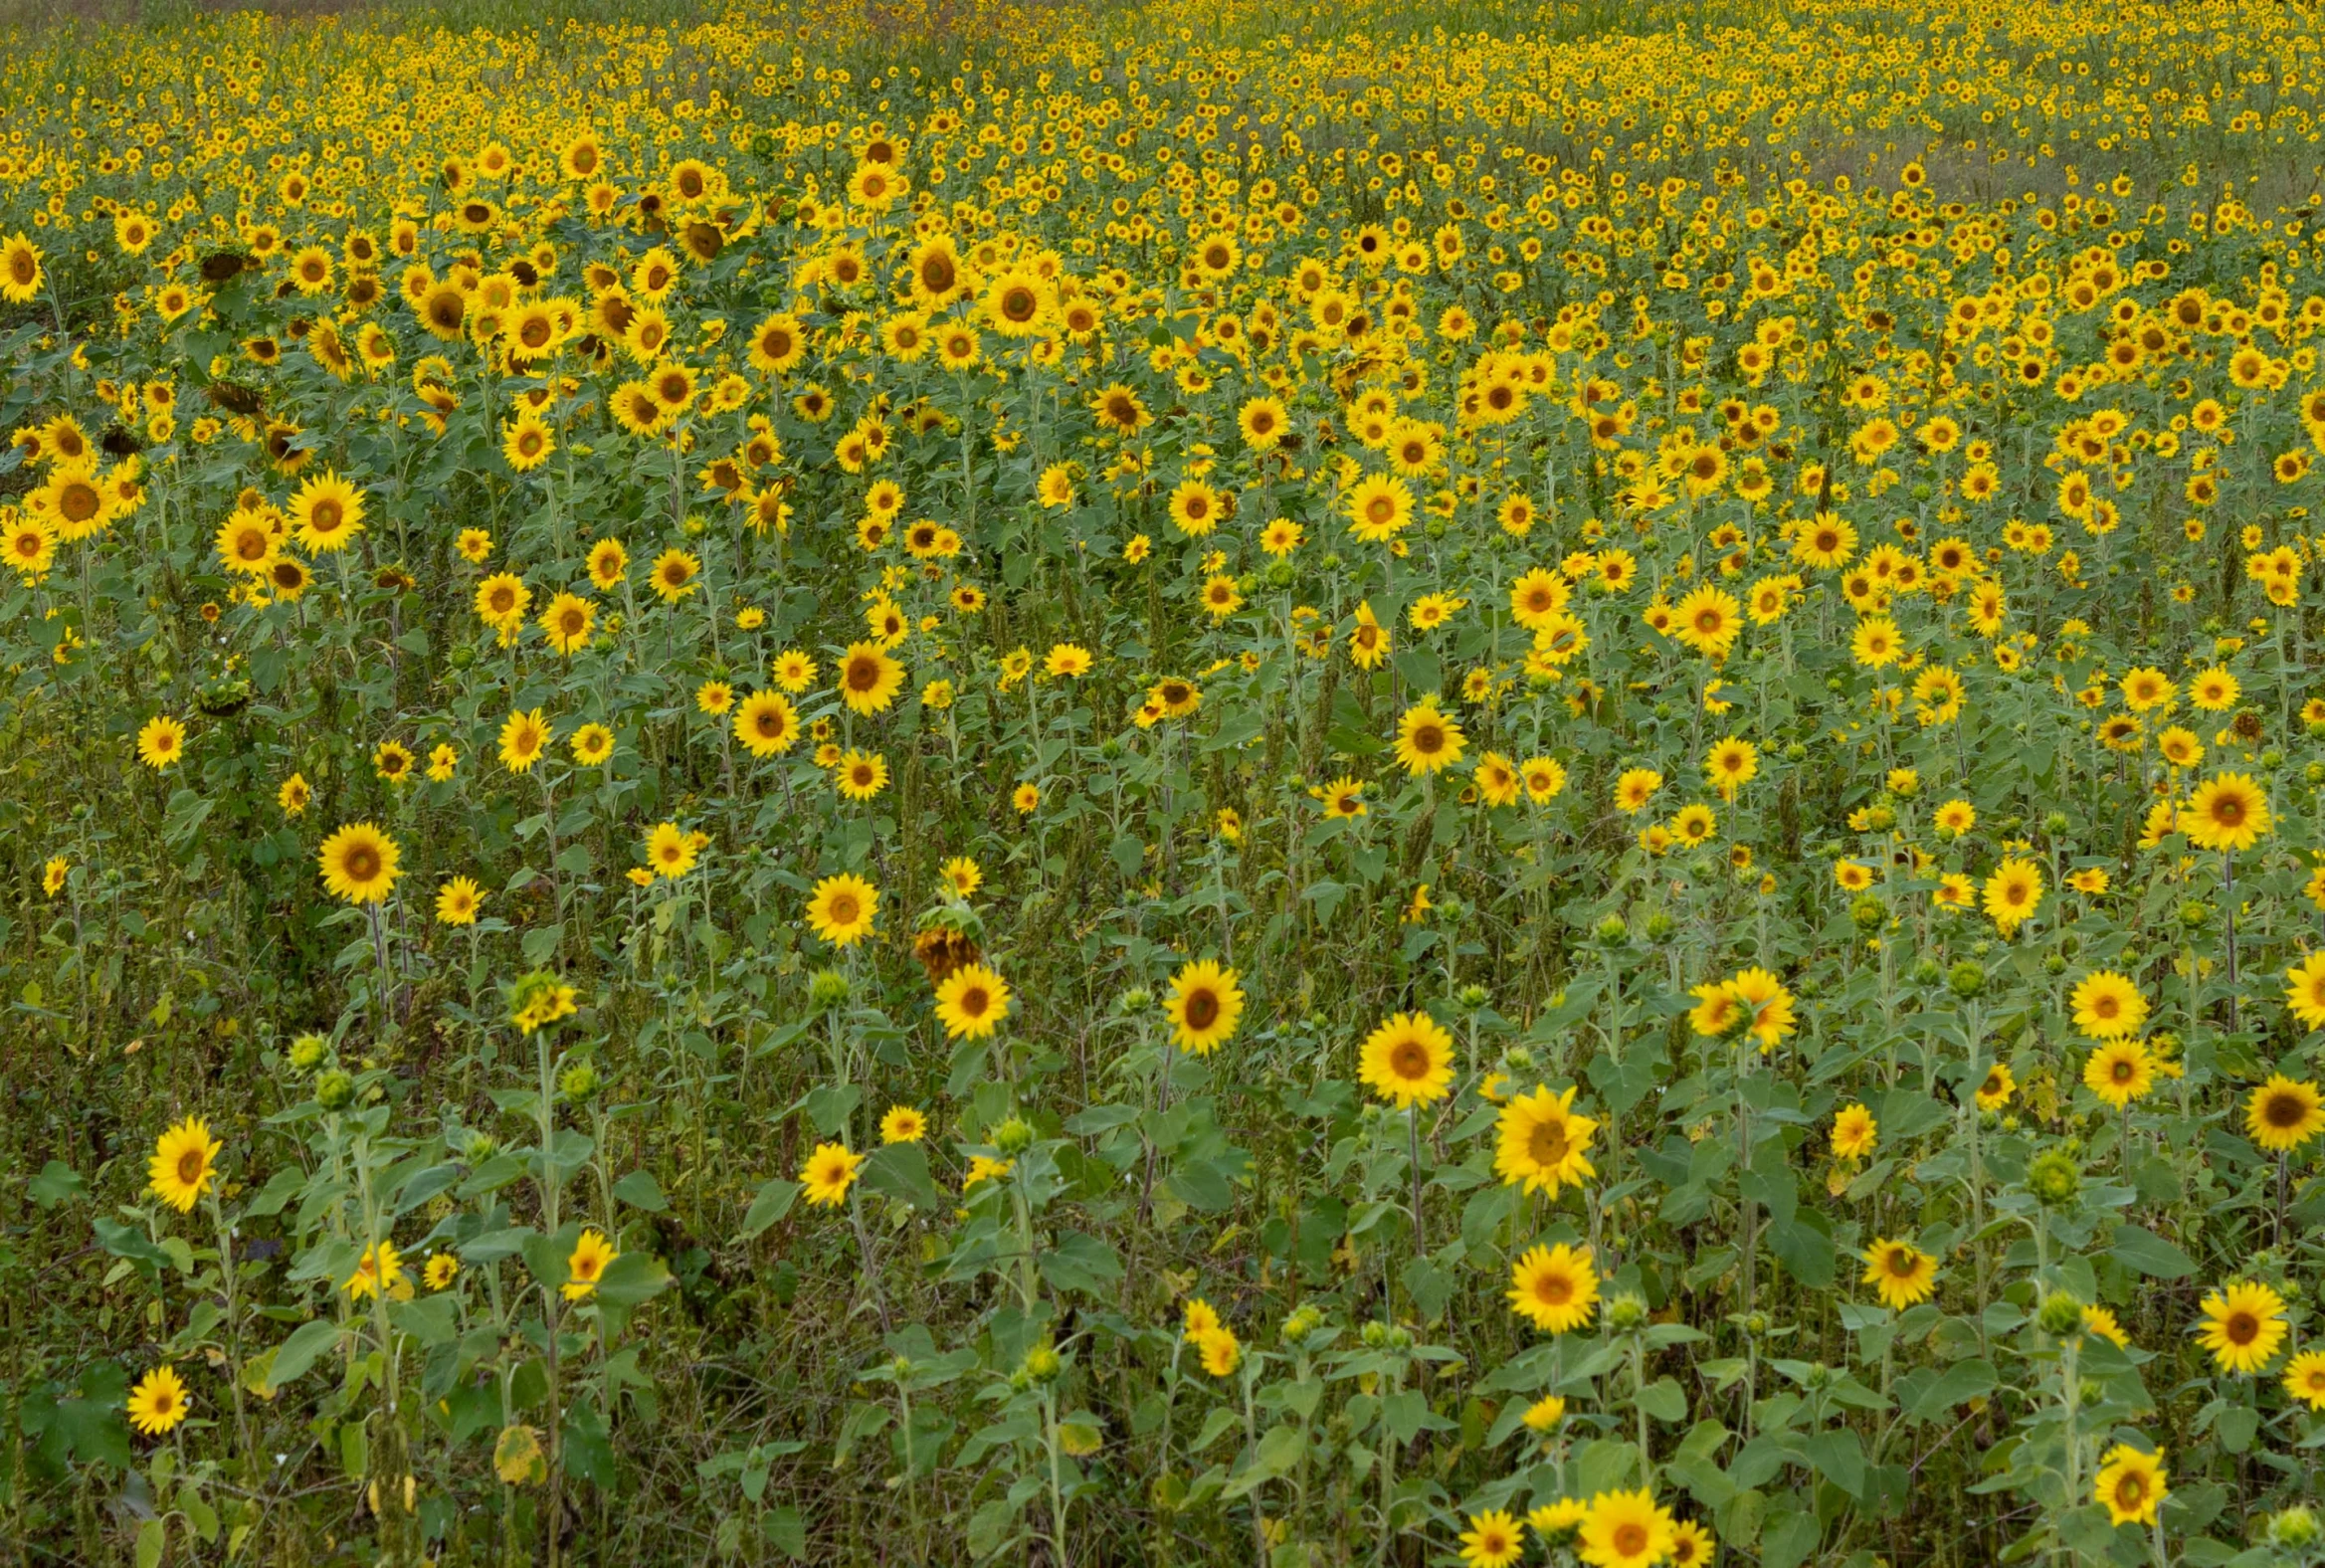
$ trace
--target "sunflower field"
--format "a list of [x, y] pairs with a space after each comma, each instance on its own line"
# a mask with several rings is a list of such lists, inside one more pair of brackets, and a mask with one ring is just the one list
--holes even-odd
[[172, 10], [0, 33], [0, 1564], [1397, 1565], [2317, 1565], [2325, 1553], [2325, 33], [2292, 3], [1376, 0], [1096, 5], [419, 0], [330, 16]]

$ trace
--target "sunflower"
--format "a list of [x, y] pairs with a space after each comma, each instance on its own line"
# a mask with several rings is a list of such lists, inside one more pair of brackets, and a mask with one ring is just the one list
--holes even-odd
[[649, 866], [664, 880], [675, 880], [690, 871], [696, 863], [696, 852], [691, 836], [674, 822], [665, 821], [653, 828], [646, 838], [645, 851]]
[[1577, 1544], [1581, 1560], [1595, 1568], [1647, 1568], [1670, 1555], [1674, 1525], [1668, 1513], [1655, 1504], [1648, 1490], [1605, 1492], [1593, 1497], [1582, 1520]]
[[386, 898], [399, 875], [399, 850], [394, 840], [367, 821], [342, 827], [323, 841], [318, 857], [321, 876], [327, 891], [353, 904], [377, 904]]
[[796, 367], [805, 355], [807, 343], [806, 334], [796, 316], [785, 311], [764, 318], [748, 339], [748, 360], [751, 365], [765, 375], [781, 375]]
[[2198, 787], [2188, 806], [2179, 813], [2179, 826], [2196, 848], [2227, 853], [2248, 849], [2270, 830], [2271, 818], [2265, 794], [2249, 776], [2238, 773], [2225, 773]]
[[2295, 1149], [2325, 1128], [2325, 1098], [2316, 1082], [2292, 1079], [2275, 1072], [2263, 1084], [2252, 1090], [2246, 1105], [2246, 1128], [2254, 1143], [2272, 1153], [2282, 1154]]
[[1413, 775], [1435, 774], [1451, 766], [1461, 757], [1466, 740], [1458, 723], [1440, 712], [1435, 697], [1426, 697], [1400, 715], [1395, 750], [1397, 760]]
[[1990, 1067], [1974, 1095], [1979, 1110], [1997, 1110], [2008, 1103], [2017, 1086], [2014, 1075], [2008, 1066], [1998, 1062]]
[[856, 876], [844, 874], [824, 879], [815, 885], [805, 915], [816, 936], [844, 949], [870, 935], [877, 912], [878, 891], [872, 884]]
[[278, 537], [268, 516], [256, 511], [238, 508], [220, 528], [215, 540], [216, 552], [222, 564], [231, 571], [253, 577], [264, 577], [278, 552]]
[[838, 677], [839, 692], [848, 707], [859, 714], [876, 714], [888, 706], [904, 680], [905, 670], [875, 643], [860, 642], [850, 646], [843, 658]]
[[2111, 1525], [2135, 1524], [2156, 1525], [2159, 1505], [2169, 1493], [2162, 1454], [2145, 1454], [2125, 1444], [2116, 1444], [2105, 1453], [2094, 1482], [2094, 1500], [2106, 1505]]
[[1214, 1323], [1194, 1336], [1201, 1363], [1208, 1375], [1225, 1379], [1236, 1371], [1242, 1360], [1242, 1346], [1236, 1335], [1223, 1324]]
[[270, 564], [267, 573], [267, 586], [280, 601], [296, 603], [311, 582], [311, 574], [303, 563], [292, 557], [279, 557]]
[[388, 1241], [384, 1239], [364, 1251], [357, 1263], [355, 1271], [340, 1285], [351, 1298], [358, 1299], [375, 1296], [384, 1287], [391, 1296], [396, 1296], [407, 1283], [401, 1253]]
[[1359, 1078], [1384, 1099], [1401, 1109], [1434, 1102], [1448, 1093], [1453, 1077], [1452, 1037], [1426, 1013], [1396, 1013], [1372, 1031], [1361, 1045]]
[[576, 764], [593, 767], [601, 765], [611, 756], [615, 744], [613, 734], [605, 725], [593, 722], [582, 725], [568, 739], [569, 750]]
[[1563, 1185], [1579, 1186], [1597, 1175], [1587, 1152], [1599, 1122], [1572, 1112], [1577, 1086], [1556, 1093], [1539, 1084], [1532, 1092], [1513, 1096], [1499, 1111], [1494, 1168], [1506, 1184], [1521, 1186], [1526, 1193], [1540, 1192], [1554, 1198]]
[[761, 690], [746, 697], [735, 708], [733, 721], [736, 734], [753, 757], [767, 757], [789, 749], [798, 739], [801, 727], [793, 705], [779, 692]]
[[518, 774], [527, 773], [545, 750], [551, 737], [550, 726], [541, 708], [512, 712], [504, 722], [498, 734], [498, 754], [505, 767]]
[[205, 1120], [190, 1116], [161, 1133], [148, 1163], [149, 1192], [181, 1214], [190, 1212], [200, 1197], [213, 1189], [217, 1157], [224, 1145], [210, 1136]]
[[2286, 1003], [2297, 1021], [2307, 1030], [2325, 1029], [2325, 949], [2319, 949], [2286, 971]]
[[1181, 533], [1189, 537], [1201, 537], [1213, 531], [1224, 511], [1221, 494], [1199, 480], [1190, 479], [1182, 482], [1172, 492], [1167, 503], [1168, 514]]
[[0, 298], [15, 304], [29, 303], [37, 297], [44, 282], [43, 253], [25, 234], [18, 232], [0, 242]]
[[2032, 860], [2014, 857], [2004, 860], [1982, 887], [1983, 907], [2007, 938], [2035, 912], [2041, 902], [2043, 882], [2039, 866]]
[[506, 633], [518, 626], [531, 601], [531, 592], [515, 573], [497, 572], [479, 581], [474, 602], [476, 613], [482, 621]]
[[504, 427], [501, 450], [505, 461], [516, 473], [526, 473], [541, 467], [555, 451], [557, 445], [552, 428], [534, 412], [527, 410]]
[[56, 531], [43, 517], [20, 516], [7, 524], [4, 537], [0, 537], [0, 551], [4, 551], [7, 565], [19, 571], [28, 582], [38, 582], [54, 564], [58, 539]]
[[2082, 1077], [2084, 1084], [2112, 1108], [2121, 1109], [2150, 1092], [2154, 1083], [2155, 1062], [2147, 1047], [2137, 1039], [2122, 1039], [2109, 1042], [2093, 1053], [2086, 1062]]
[[883, 1144], [918, 1143], [927, 1135], [928, 1123], [925, 1114], [915, 1107], [902, 1104], [890, 1105], [881, 1118], [879, 1130]]
[[1715, 743], [1707, 755], [1704, 766], [1706, 781], [1727, 801], [1734, 801], [1742, 788], [1758, 774], [1758, 750], [1753, 744], [1732, 734]]
[[157, 714], [147, 720], [136, 736], [136, 751], [141, 762], [158, 772], [167, 770], [182, 758], [186, 734], [184, 723], [169, 715]]
[[2193, 705], [2205, 711], [2222, 712], [2233, 706], [2242, 692], [2240, 684], [2227, 669], [2216, 666], [2203, 671], [2191, 680], [2188, 694]]
[[657, 595], [667, 603], [674, 604], [695, 591], [701, 567], [699, 559], [683, 550], [673, 548], [663, 552], [653, 564], [650, 580]]
[[1872, 615], [1859, 620], [1851, 641], [1851, 657], [1859, 667], [1878, 670], [1896, 662], [1905, 652], [1901, 635], [1896, 623], [1886, 615]]
[[627, 574], [628, 560], [626, 548], [618, 539], [609, 538], [599, 540], [592, 544], [587, 557], [588, 572], [592, 581], [600, 590], [609, 592], [622, 583]]
[[1709, 1528], [1698, 1522], [1690, 1520], [1677, 1522], [1673, 1527], [1667, 1559], [1673, 1568], [1703, 1568], [1713, 1561], [1717, 1548], [1716, 1539]]
[[565, 1300], [582, 1300], [593, 1294], [606, 1270], [621, 1255], [604, 1235], [594, 1228], [582, 1231], [567, 1261], [568, 1280], [561, 1286], [561, 1294]]
[[1830, 1145], [1836, 1158], [1852, 1162], [1859, 1161], [1874, 1150], [1877, 1140], [1878, 1123], [1868, 1107], [1860, 1103], [1852, 1103], [1842, 1108], [1836, 1116]]
[[2255, 1373], [2273, 1357], [2288, 1332], [2284, 1300], [2272, 1287], [2253, 1281], [2235, 1281], [2207, 1295], [2200, 1307], [2207, 1320], [2198, 1331], [2199, 1342], [2211, 1352], [2221, 1370], [2232, 1374]]
[[1764, 968], [1748, 967], [1726, 982], [1727, 991], [1742, 1014], [1744, 1027], [1765, 1053], [1792, 1034], [1797, 1026], [1793, 995], [1774, 973]]
[[184, 1384], [173, 1367], [164, 1365], [151, 1369], [131, 1389], [126, 1398], [127, 1419], [133, 1428], [144, 1435], [157, 1437], [167, 1434], [186, 1419], [190, 1408], [190, 1398]]
[[1404, 482], [1392, 476], [1374, 475], [1360, 481], [1350, 491], [1346, 507], [1350, 520], [1349, 531], [1365, 543], [1386, 543], [1410, 524], [1414, 508], [1414, 497]]
[[1791, 551], [1793, 560], [1814, 568], [1836, 570], [1844, 565], [1853, 554], [1859, 538], [1854, 526], [1830, 512], [1820, 512], [1794, 534]]
[[411, 779], [418, 760], [406, 745], [394, 738], [381, 743], [375, 750], [373, 760], [377, 776], [392, 785], [399, 785]]
[[482, 889], [474, 880], [466, 877], [457, 877], [439, 886], [435, 915], [437, 922], [448, 925], [472, 925], [476, 923], [483, 896]]
[[1004, 977], [986, 965], [971, 963], [955, 969], [936, 987], [936, 1015], [949, 1039], [985, 1039], [992, 1035], [1006, 1016], [1012, 992]]
[[1173, 1027], [1173, 1043], [1184, 1051], [1206, 1057], [1235, 1034], [1246, 999], [1238, 984], [1238, 973], [1207, 959], [1185, 963], [1173, 977], [1163, 1008]]
[[47, 482], [27, 497], [32, 512], [49, 521], [60, 538], [70, 543], [99, 534], [111, 520], [115, 509], [105, 490], [94, 459], [85, 457], [65, 462], [53, 472]]
[[1541, 632], [1565, 609], [1571, 598], [1571, 588], [1565, 579], [1557, 573], [1539, 567], [1528, 570], [1512, 584], [1509, 595], [1512, 618], [1521, 626], [1532, 632]]
[[1904, 1240], [1877, 1240], [1860, 1256], [1867, 1265], [1863, 1280], [1872, 1285], [1883, 1303], [1898, 1312], [1933, 1295], [1937, 1260]]
[[2280, 1380], [2288, 1396], [2307, 1404], [2312, 1411], [2325, 1411], [2325, 1351], [2303, 1350], [2289, 1359]]
[[1740, 602], [1723, 590], [1706, 585], [1696, 588], [1679, 601], [1673, 611], [1670, 635], [1695, 652], [1718, 659], [1731, 650], [1742, 628], [1743, 612]]
[[334, 473], [328, 472], [309, 478], [292, 498], [289, 513], [299, 543], [311, 554], [328, 554], [344, 549], [363, 526], [364, 509], [360, 491]]
[[1559, 1335], [1590, 1322], [1598, 1296], [1599, 1282], [1590, 1252], [1560, 1244], [1554, 1248], [1535, 1245], [1514, 1261], [1507, 1298], [1513, 1310], [1543, 1331]]
[[2149, 1005], [2132, 980], [2117, 971], [2097, 970], [2079, 981], [2069, 997], [2075, 1026], [2091, 1038], [2107, 1042], [2137, 1034], [2149, 1013]]
[[833, 769], [833, 783], [848, 800], [870, 800], [888, 787], [888, 760], [876, 751], [860, 751], [852, 747], [840, 755], [840, 761]]
[[1239, 412], [1238, 425], [1246, 444], [1255, 451], [1265, 452], [1273, 450], [1283, 439], [1289, 428], [1288, 412], [1282, 401], [1272, 396], [1259, 396], [1247, 401]]
[[1506, 1568], [1523, 1556], [1523, 1534], [1515, 1517], [1505, 1510], [1496, 1509], [1469, 1515], [1468, 1528], [1459, 1535], [1461, 1561], [1469, 1568]]
[[845, 1200], [866, 1157], [852, 1152], [843, 1142], [822, 1142], [815, 1147], [802, 1168], [799, 1179], [809, 1202], [818, 1206], [835, 1207]]

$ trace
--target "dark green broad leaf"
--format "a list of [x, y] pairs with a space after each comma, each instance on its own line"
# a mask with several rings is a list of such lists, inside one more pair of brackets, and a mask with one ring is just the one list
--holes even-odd
[[2174, 1244], [2139, 1226], [2125, 1224], [2116, 1226], [2109, 1255], [2127, 1267], [2146, 1276], [2163, 1279], [2184, 1278], [2196, 1273], [2196, 1265], [2187, 1253]]
[[1100, 1239], [1069, 1230], [1059, 1235], [1040, 1259], [1041, 1274], [1053, 1288], [1063, 1291], [1078, 1291], [1095, 1296], [1102, 1295], [1123, 1276], [1123, 1268], [1113, 1249]]

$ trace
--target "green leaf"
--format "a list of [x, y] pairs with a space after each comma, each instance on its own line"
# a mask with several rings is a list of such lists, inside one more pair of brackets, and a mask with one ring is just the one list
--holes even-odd
[[305, 1185], [306, 1175], [299, 1167], [290, 1166], [278, 1170], [246, 1206], [243, 1212], [246, 1218], [265, 1218], [279, 1214]]
[[673, 1281], [668, 1270], [659, 1259], [642, 1252], [622, 1253], [606, 1268], [594, 1293], [596, 1298], [620, 1306], [635, 1306], [651, 1299], [667, 1288]]
[[1771, 1249], [1796, 1280], [1809, 1289], [1823, 1289], [1832, 1286], [1836, 1275], [1837, 1255], [1827, 1221], [1816, 1212], [1798, 1211], [1789, 1222], [1772, 1227], [1769, 1238]]
[[135, 1545], [135, 1568], [157, 1568], [166, 1545], [166, 1525], [163, 1517], [147, 1518], [139, 1525]]
[[882, 1193], [924, 1210], [936, 1210], [944, 1207], [946, 1201], [936, 1188], [931, 1177], [924, 1148], [917, 1142], [902, 1142], [883, 1146], [867, 1157], [860, 1171], [860, 1178], [868, 1190]]
[[322, 1355], [336, 1344], [341, 1331], [338, 1322], [330, 1319], [314, 1319], [300, 1326], [275, 1352], [267, 1373], [268, 1387], [278, 1389], [294, 1381], [313, 1366]]
[[802, 1189], [799, 1183], [778, 1177], [770, 1179], [761, 1185], [744, 1218], [737, 1240], [747, 1241], [755, 1239], [789, 1212]]
[[616, 1182], [612, 1190], [615, 1199], [651, 1213], [662, 1213], [668, 1210], [669, 1202], [655, 1177], [647, 1171], [637, 1170], [629, 1173]]
[[1805, 1447], [1812, 1464], [1820, 1473], [1853, 1497], [1863, 1498], [1866, 1475], [1866, 1464], [1860, 1440], [1853, 1430], [1841, 1429], [1814, 1434], [1806, 1440]]
[[1053, 1288], [1062, 1291], [1078, 1290], [1095, 1296], [1104, 1294], [1107, 1287], [1121, 1278], [1124, 1271], [1113, 1249], [1102, 1240], [1072, 1230], [1059, 1235], [1051, 1248], [1040, 1256], [1040, 1273]]
[[1676, 1380], [1664, 1376], [1640, 1391], [1637, 1400], [1637, 1406], [1657, 1421], [1672, 1424], [1685, 1420], [1689, 1411], [1689, 1403], [1685, 1393]]
[[807, 1555], [807, 1538], [805, 1521], [797, 1507], [786, 1504], [770, 1510], [765, 1517], [761, 1530], [767, 1542], [795, 1560], [804, 1560]]
[[151, 1241], [140, 1229], [112, 1220], [100, 1218], [94, 1222], [95, 1233], [99, 1243], [108, 1254], [156, 1269], [168, 1267], [172, 1261], [170, 1253]]
[[394, 1213], [407, 1213], [451, 1188], [461, 1180], [462, 1170], [458, 1165], [448, 1163], [425, 1168], [414, 1174], [404, 1185], [396, 1201]]
[[1259, 1441], [1255, 1454], [1255, 1464], [1275, 1475], [1289, 1473], [1297, 1465], [1307, 1444], [1300, 1429], [1286, 1422], [1273, 1428]]
[[465, 1262], [476, 1265], [497, 1262], [520, 1254], [526, 1239], [534, 1234], [528, 1227], [513, 1227], [486, 1233], [459, 1246], [458, 1251]]
[[1983, 1358], [1971, 1358], [1953, 1364], [1911, 1399], [1909, 1410], [1915, 1418], [1926, 1421], [1937, 1419], [1968, 1400], [1990, 1393], [1999, 1383], [1996, 1368]]
[[2172, 1243], [2136, 1225], [2123, 1224], [2116, 1227], [2109, 1255], [2127, 1267], [2146, 1276], [2163, 1279], [2183, 1278], [2196, 1273], [2196, 1265], [2189, 1255]]
[[85, 1180], [70, 1167], [60, 1161], [51, 1159], [29, 1183], [28, 1191], [35, 1203], [45, 1210], [53, 1209], [68, 1199], [85, 1196], [88, 1190]]

